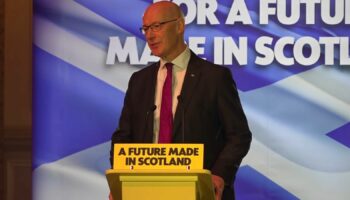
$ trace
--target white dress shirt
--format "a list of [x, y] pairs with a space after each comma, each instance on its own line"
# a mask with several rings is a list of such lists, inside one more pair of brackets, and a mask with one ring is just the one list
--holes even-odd
[[156, 109], [154, 112], [154, 119], [153, 142], [158, 144], [159, 129], [160, 111], [162, 96], [162, 91], [163, 87], [167, 74], [167, 70], [165, 64], [170, 62], [173, 63], [172, 92], [172, 112], [174, 117], [178, 102], [178, 96], [180, 95], [182, 87], [188, 64], [190, 59], [191, 53], [190, 49], [188, 47], [178, 56], [172, 61], [167, 61], [160, 58], [160, 66], [158, 71], [155, 92], [155, 101]]

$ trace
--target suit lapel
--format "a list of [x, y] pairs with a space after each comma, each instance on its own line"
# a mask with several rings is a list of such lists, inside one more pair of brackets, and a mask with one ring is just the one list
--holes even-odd
[[152, 110], [154, 106], [155, 102], [155, 91], [157, 80], [157, 75], [160, 63], [161, 62], [158, 62], [151, 65], [150, 76], [146, 76], [146, 77], [150, 77], [150, 80], [151, 84], [146, 84], [149, 88], [145, 90], [148, 91], [149, 91], [149, 95], [146, 95], [144, 96], [149, 98], [145, 100], [147, 101], [146, 115], [147, 119], [146, 130], [145, 142], [147, 142], [152, 143], [153, 139], [154, 121], [154, 116], [153, 118], [154, 112], [154, 110]]
[[173, 139], [175, 138], [177, 134], [181, 133], [180, 129], [181, 125], [183, 122], [186, 109], [190, 101], [193, 94], [195, 93], [195, 89], [197, 85], [200, 78], [201, 71], [201, 67], [198, 62], [200, 58], [191, 51], [191, 56], [187, 69], [185, 76], [184, 81], [180, 95], [178, 105], [176, 109], [173, 128]]

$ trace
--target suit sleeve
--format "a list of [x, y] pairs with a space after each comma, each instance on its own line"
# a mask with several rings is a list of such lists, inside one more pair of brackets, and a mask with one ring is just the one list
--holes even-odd
[[131, 109], [132, 109], [130, 105], [131, 105], [132, 85], [134, 75], [132, 75], [129, 81], [128, 88], [125, 95], [123, 109], [122, 107], [122, 112], [119, 120], [119, 124], [118, 127], [113, 134], [111, 140], [110, 161], [111, 167], [113, 168], [114, 147], [114, 144], [119, 143], [127, 143], [131, 142], [131, 129], [132, 125], [131, 114], [132, 113]]
[[252, 138], [252, 135], [249, 129], [247, 120], [241, 105], [237, 89], [234, 81], [229, 70], [225, 68], [223, 69], [218, 77], [217, 94], [217, 107], [219, 114], [220, 122], [224, 132], [225, 144], [216, 161], [212, 169], [212, 173], [221, 177], [224, 179], [226, 185], [230, 185], [232, 182], [243, 158], [248, 152]]

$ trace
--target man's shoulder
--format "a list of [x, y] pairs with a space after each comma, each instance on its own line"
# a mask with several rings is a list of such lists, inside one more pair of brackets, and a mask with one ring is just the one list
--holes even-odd
[[203, 70], [208, 72], [211, 73], [224, 73], [228, 71], [229, 69], [227, 67], [220, 65], [216, 64], [212, 62], [199, 57], [200, 56], [194, 55], [193, 56], [193, 61], [196, 65], [200, 66]]
[[148, 75], [153, 73], [157, 70], [159, 63], [160, 62], [155, 62], [157, 63], [153, 63], [133, 73], [133, 76], [137, 76], [135, 77], [142, 76], [148, 76]]

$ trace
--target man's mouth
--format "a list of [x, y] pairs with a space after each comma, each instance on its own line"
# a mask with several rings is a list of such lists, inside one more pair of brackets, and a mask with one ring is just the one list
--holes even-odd
[[159, 42], [155, 43], [153, 43], [149, 44], [150, 48], [156, 48], [159, 44]]

